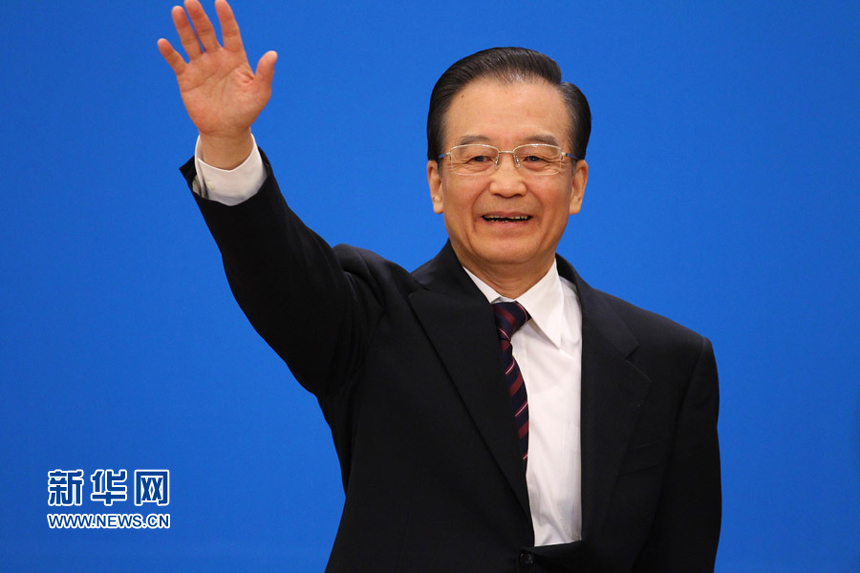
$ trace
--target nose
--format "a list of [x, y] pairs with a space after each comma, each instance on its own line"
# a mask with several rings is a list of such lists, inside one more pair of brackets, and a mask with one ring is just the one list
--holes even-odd
[[[522, 171], [516, 164], [515, 156], [509, 152], [504, 152], [500, 155], [498, 165], [492, 173], [489, 188], [492, 193], [507, 197], [511, 196], [522, 195], [526, 194], [526, 187]], [[505, 157], [509, 154], [509, 158]]]

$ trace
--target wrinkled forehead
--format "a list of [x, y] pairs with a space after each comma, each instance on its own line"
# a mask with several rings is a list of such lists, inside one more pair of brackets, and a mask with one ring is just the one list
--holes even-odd
[[540, 78], [498, 78], [490, 76], [478, 78], [468, 83], [453, 96], [443, 118], [442, 127], [442, 142], [446, 148], [467, 143], [484, 143], [494, 145], [518, 145], [524, 143], [548, 143], [565, 147], [570, 140], [570, 128], [571, 120], [563, 94], [558, 87]]

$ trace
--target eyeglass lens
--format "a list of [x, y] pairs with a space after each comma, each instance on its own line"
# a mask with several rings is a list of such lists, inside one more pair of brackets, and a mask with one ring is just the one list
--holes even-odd
[[502, 151], [492, 146], [481, 144], [467, 144], [452, 148], [449, 154], [453, 170], [457, 173], [464, 174], [482, 174], [498, 166], [502, 154], [514, 154], [516, 158], [516, 164], [531, 173], [542, 175], [550, 175], [559, 173], [564, 155], [562, 149], [556, 146], [545, 144], [527, 144], [519, 146], [511, 151]]

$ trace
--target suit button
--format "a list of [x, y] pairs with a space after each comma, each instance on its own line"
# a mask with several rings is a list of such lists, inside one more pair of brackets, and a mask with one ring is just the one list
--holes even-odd
[[521, 551], [518, 559], [520, 565], [524, 568], [530, 568], [534, 563], [534, 556], [532, 553], [525, 551]]

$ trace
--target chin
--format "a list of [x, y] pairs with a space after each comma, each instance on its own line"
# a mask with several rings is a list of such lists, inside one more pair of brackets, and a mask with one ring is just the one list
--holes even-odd
[[521, 265], [536, 260], [537, 254], [532, 250], [513, 247], [505, 247], [500, 245], [496, 248], [488, 249], [484, 252], [480, 254], [480, 259], [488, 264], [497, 265]]

